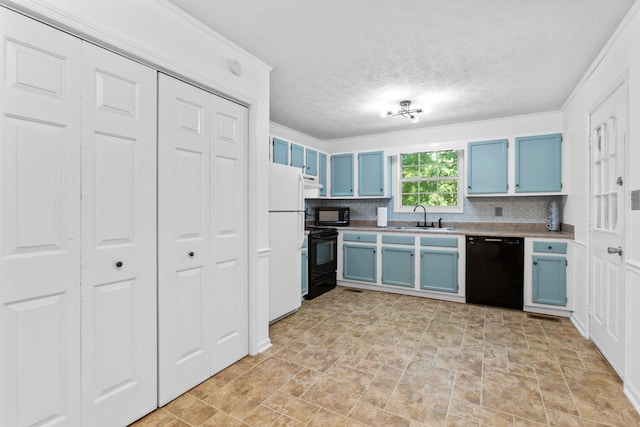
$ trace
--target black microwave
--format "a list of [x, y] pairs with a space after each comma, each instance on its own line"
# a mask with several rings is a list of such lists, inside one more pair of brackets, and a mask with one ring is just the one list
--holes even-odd
[[350, 222], [350, 216], [348, 207], [317, 207], [315, 213], [315, 226], [348, 226]]

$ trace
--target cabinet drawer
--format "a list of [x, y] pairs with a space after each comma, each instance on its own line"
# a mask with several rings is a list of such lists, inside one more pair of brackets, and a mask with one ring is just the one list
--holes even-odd
[[458, 239], [450, 237], [421, 237], [421, 246], [426, 246], [447, 247], [458, 247]]
[[376, 243], [377, 239], [377, 235], [375, 234], [352, 233], [345, 233], [343, 236], [343, 241], [363, 242], [370, 243]]
[[557, 242], [545, 242], [539, 241], [541, 242], [533, 242], [533, 251], [536, 252], [549, 253], [553, 253], [566, 254], [567, 250], [567, 243]]
[[410, 245], [414, 245], [414, 236], [398, 235], [392, 235], [382, 234], [382, 244], [389, 244]]

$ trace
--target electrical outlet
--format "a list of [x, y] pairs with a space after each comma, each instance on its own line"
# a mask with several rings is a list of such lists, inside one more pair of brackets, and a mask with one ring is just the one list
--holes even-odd
[[495, 216], [502, 216], [503, 214], [503, 208], [501, 207], [495, 207]]

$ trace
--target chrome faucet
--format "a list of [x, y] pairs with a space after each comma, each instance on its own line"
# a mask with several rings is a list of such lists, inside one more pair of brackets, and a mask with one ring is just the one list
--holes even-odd
[[421, 205], [416, 205], [418, 206], [415, 206], [413, 211], [416, 212], [417, 208], [420, 207], [424, 210], [424, 220], [423, 225], [420, 225], [420, 224], [419, 220], [416, 226], [419, 227], [428, 227], [426, 217], [427, 215], [425, 206]]

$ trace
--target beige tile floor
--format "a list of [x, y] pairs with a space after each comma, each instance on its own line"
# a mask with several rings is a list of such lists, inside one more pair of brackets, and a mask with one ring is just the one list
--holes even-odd
[[243, 359], [138, 422], [133, 426], [413, 426], [640, 426], [640, 417], [624, 395], [621, 382], [590, 341], [583, 339], [567, 319], [535, 319], [522, 312], [377, 292], [352, 290], [340, 287], [314, 300], [305, 302], [298, 312], [272, 325], [270, 331], [273, 347], [259, 355]]

